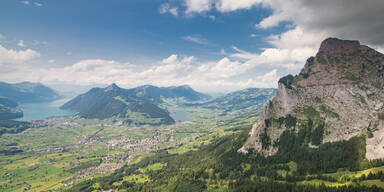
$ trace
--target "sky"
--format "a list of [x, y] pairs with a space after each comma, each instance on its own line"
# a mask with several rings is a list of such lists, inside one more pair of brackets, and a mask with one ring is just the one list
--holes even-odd
[[288, 74], [297, 74], [303, 66], [307, 58], [316, 54], [322, 40], [328, 37], [359, 40], [363, 44], [373, 47], [379, 51], [384, 53], [384, 0], [296, 0], [292, 1], [280, 0], [64, 0], [0, 0], [0, 80], [12, 83], [24, 81], [39, 82], [49, 85], [90, 86], [117, 83], [120, 87], [129, 88], [147, 84], [159, 86], [189, 85], [196, 90], [204, 92], [227, 92], [252, 87], [276, 87], [279, 78]]

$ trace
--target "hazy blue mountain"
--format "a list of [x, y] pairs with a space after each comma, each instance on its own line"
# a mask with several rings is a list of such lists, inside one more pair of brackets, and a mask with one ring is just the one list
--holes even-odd
[[0, 120], [5, 120], [18, 118], [23, 117], [23, 113], [20, 109], [16, 108], [18, 105], [17, 103], [7, 98], [1, 97], [0, 98]]
[[225, 95], [217, 98], [211, 101], [200, 104], [196, 104], [208, 108], [222, 110], [228, 112], [235, 110], [242, 110], [252, 108], [262, 108], [267, 102], [267, 101], [271, 99], [276, 95], [277, 89], [271, 88], [249, 88], [243, 90], [232, 92]]
[[127, 123], [136, 124], [169, 124], [174, 123], [174, 120], [170, 117], [168, 112], [160, 108], [156, 105], [146, 100], [139, 100], [131, 96], [129, 90], [120, 88], [115, 83], [105, 88], [93, 88], [86, 93], [78, 96], [64, 104], [61, 108], [63, 109], [67, 109], [79, 112], [79, 115], [85, 118], [94, 118], [103, 119], [113, 117], [125, 118]]
[[0, 82], [0, 96], [3, 97], [7, 98], [15, 102], [22, 103], [38, 102], [51, 101], [58, 99], [60, 97], [58, 93], [52, 89], [42, 84], [38, 83], [24, 82], [12, 84], [7, 83], [3, 82]]
[[162, 98], [172, 98], [170, 99], [178, 98], [182, 98], [187, 101], [194, 101], [205, 100], [210, 98], [210, 96], [202, 93], [200, 93], [194, 90], [189, 86], [188, 85], [178, 86], [162, 87], [158, 87], [150, 85], [143, 85], [145, 86], [141, 86], [127, 90], [129, 94], [133, 97], [144, 99], [157, 103], [159, 103], [163, 102]]

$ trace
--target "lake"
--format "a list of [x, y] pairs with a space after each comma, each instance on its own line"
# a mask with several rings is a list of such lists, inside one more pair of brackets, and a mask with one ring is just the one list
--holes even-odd
[[63, 100], [58, 100], [50, 102], [31, 103], [27, 103], [21, 104], [18, 107], [23, 111], [24, 117], [20, 118], [14, 120], [24, 121], [39, 120], [54, 116], [61, 116], [72, 115], [76, 113], [76, 112], [71, 111], [67, 110], [63, 110], [59, 108], [59, 107], [69, 100], [67, 99], [61, 99]]

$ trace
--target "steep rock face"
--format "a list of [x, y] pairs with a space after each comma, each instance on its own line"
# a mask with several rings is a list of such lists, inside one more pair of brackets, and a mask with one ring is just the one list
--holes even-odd
[[381, 138], [384, 134], [384, 90], [384, 74], [383, 70], [384, 60], [384, 55], [366, 46], [360, 45], [358, 41], [346, 41], [333, 38], [329, 38], [322, 43], [316, 57], [310, 57], [299, 75], [294, 76], [290, 75], [280, 79], [278, 93], [266, 106], [258, 121], [253, 127], [248, 140], [239, 151], [245, 153], [252, 149], [267, 156], [275, 154], [278, 150], [278, 141], [283, 132], [287, 130], [299, 130], [305, 127], [310, 127], [311, 132], [308, 137], [306, 143], [310, 147], [316, 147], [321, 143], [347, 140], [355, 136], [367, 134], [366, 158], [371, 159], [384, 158], [384, 143]]

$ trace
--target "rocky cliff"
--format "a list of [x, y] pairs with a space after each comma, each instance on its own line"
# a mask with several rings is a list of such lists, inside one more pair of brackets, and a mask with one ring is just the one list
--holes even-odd
[[295, 76], [289, 75], [279, 80], [277, 95], [269, 102], [260, 116], [258, 122], [253, 126], [248, 139], [239, 152], [247, 153], [251, 149], [266, 156], [274, 155], [278, 150], [278, 143], [282, 133], [289, 130], [297, 132], [301, 129], [305, 128], [309, 130], [305, 139], [305, 144], [309, 147], [316, 148], [322, 143], [347, 140], [355, 136], [366, 135], [366, 159], [384, 158], [384, 117], [384, 55], [366, 46], [362, 45], [357, 41], [340, 40], [335, 38], [330, 38], [323, 41], [318, 52], [315, 57], [310, 57], [299, 74]]

